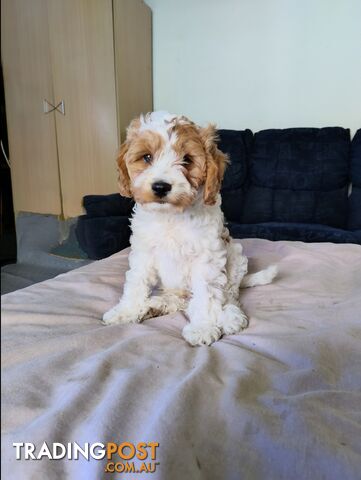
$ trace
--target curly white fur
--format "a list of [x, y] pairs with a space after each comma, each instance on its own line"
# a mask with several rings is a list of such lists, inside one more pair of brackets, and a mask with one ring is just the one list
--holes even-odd
[[[233, 241], [224, 225], [224, 218], [220, 207], [221, 199], [219, 194], [215, 205], [205, 205], [203, 201], [203, 192], [200, 188], [193, 203], [183, 211], [174, 208], [166, 203], [158, 203], [136, 204], [131, 224], [132, 231], [128, 270], [122, 297], [116, 306], [104, 314], [103, 323], [108, 324], [139, 322], [151, 316], [162, 315], [182, 310], [188, 315], [189, 323], [183, 328], [183, 337], [192, 345], [210, 344], [219, 339], [222, 334], [233, 334], [239, 332], [249, 324], [247, 318], [240, 307], [240, 288], [270, 283], [277, 273], [276, 267], [272, 267], [252, 275], [247, 275], [247, 258], [243, 255], [241, 244]], [[172, 177], [172, 168], [167, 164], [167, 181], [175, 181], [176, 176]], [[160, 294], [152, 295], [152, 291], [159, 284], [162, 289]], [[157, 175], [161, 176], [159, 164]], [[157, 120], [156, 129], [160, 128]]]

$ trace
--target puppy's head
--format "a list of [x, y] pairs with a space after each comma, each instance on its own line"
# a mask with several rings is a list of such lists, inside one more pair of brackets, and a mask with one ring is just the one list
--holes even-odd
[[126, 141], [121, 146], [118, 158], [120, 192], [124, 196], [133, 197], [137, 203], [150, 205], [167, 209], [174, 207], [179, 210], [183, 210], [190, 206], [202, 193], [204, 204], [213, 205], [216, 201], [227, 161], [227, 157], [216, 146], [216, 131], [213, 125], [203, 128], [196, 125], [185, 117], [172, 115], [166, 112], [153, 112], [132, 121], [128, 128]]

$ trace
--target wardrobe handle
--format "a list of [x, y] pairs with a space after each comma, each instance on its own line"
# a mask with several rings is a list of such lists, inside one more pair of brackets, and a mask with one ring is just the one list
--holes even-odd
[[61, 100], [57, 106], [56, 105], [56, 110], [60, 113], [64, 115], [65, 115], [65, 104], [64, 100]]
[[46, 114], [50, 113], [56, 109], [56, 107], [50, 102], [45, 99], [43, 101], [43, 110], [45, 114]]
[[45, 114], [51, 113], [51, 112], [55, 111], [55, 110], [64, 115], [65, 115], [65, 104], [64, 100], [61, 100], [56, 106], [52, 104], [52, 103], [45, 99], [43, 101], [43, 110]]

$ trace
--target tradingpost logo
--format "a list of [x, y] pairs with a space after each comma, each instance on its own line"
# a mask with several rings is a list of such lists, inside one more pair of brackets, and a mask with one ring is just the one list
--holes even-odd
[[16, 460], [41, 460], [45, 458], [52, 460], [60, 460], [65, 459], [72, 460], [87, 459], [102, 460], [106, 459], [106, 463], [104, 471], [108, 473], [154, 473], [160, 463], [156, 461], [159, 442], [140, 442], [136, 444], [129, 442], [116, 443], [112, 442], [105, 443], [84, 443], [82, 446], [75, 442], [69, 442], [65, 444], [56, 442], [51, 444], [45, 442], [38, 448], [34, 443], [26, 442], [16, 442], [12, 444], [15, 449]]

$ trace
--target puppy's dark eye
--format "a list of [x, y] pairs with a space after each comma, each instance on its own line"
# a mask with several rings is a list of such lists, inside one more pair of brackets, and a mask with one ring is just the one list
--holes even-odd
[[182, 163], [183, 165], [187, 166], [191, 164], [192, 163], [192, 159], [189, 155], [185, 155], [183, 158]]
[[152, 155], [150, 154], [145, 154], [143, 157], [144, 162], [147, 163], [151, 163], [152, 159]]

